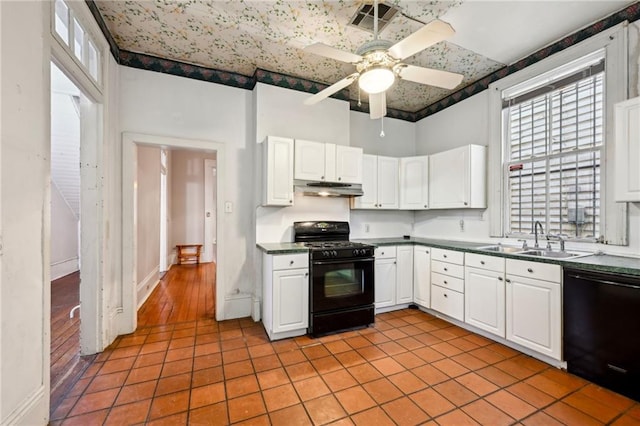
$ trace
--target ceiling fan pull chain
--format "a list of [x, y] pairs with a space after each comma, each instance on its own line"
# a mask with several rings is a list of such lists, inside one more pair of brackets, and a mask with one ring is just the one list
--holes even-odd
[[361, 90], [358, 84], [358, 104], [357, 102], [358, 107], [361, 107], [362, 103], [361, 105]]
[[384, 126], [384, 117], [381, 117], [381, 128], [380, 137], [383, 138], [385, 137]]

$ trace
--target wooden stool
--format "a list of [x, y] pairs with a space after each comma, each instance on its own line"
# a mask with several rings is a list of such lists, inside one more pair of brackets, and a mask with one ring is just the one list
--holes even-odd
[[176, 245], [177, 252], [177, 256], [178, 264], [181, 265], [185, 261], [194, 261], [199, 265], [202, 246], [201, 244], [188, 244], [186, 245]]

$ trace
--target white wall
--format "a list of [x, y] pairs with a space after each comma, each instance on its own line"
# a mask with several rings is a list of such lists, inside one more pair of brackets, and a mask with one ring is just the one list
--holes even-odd
[[354, 111], [350, 111], [349, 115], [350, 119], [350, 127], [349, 131], [350, 137], [349, 145], [363, 148], [365, 154], [399, 157], [416, 155], [416, 127], [415, 123], [405, 121], [391, 118], [384, 118], [384, 137], [380, 137], [381, 127], [381, 120], [371, 120], [369, 114]]
[[214, 154], [183, 150], [173, 150], [171, 158], [171, 181], [169, 182], [171, 194], [171, 233], [170, 248], [174, 248], [178, 244], [204, 244], [204, 160], [209, 159], [215, 160]]
[[[217, 159], [219, 165], [224, 162], [225, 173], [223, 185], [224, 201], [232, 203], [233, 212], [219, 215], [222, 231], [218, 236], [218, 246], [225, 249], [224, 274], [217, 284], [218, 297], [224, 300], [224, 319], [249, 316], [251, 308], [250, 296], [254, 285], [254, 263], [255, 234], [253, 190], [253, 154], [255, 142], [254, 132], [249, 135], [248, 129], [253, 129], [252, 121], [253, 113], [251, 92], [245, 90], [153, 72], [120, 67], [119, 108], [120, 131], [218, 142], [225, 145], [225, 157]], [[113, 173], [119, 173], [118, 168], [114, 168]]]
[[78, 241], [79, 223], [78, 219], [57, 188], [55, 184], [51, 183], [51, 280], [55, 280], [78, 270], [78, 258], [79, 252]]
[[137, 262], [137, 278], [138, 308], [142, 304], [158, 282], [159, 276], [160, 232], [160, 149], [154, 147], [138, 146], [137, 151]]
[[49, 2], [0, 2], [0, 50], [2, 54], [0, 73], [0, 141], [0, 233], [2, 244], [0, 259], [0, 424], [47, 424], [49, 401], [49, 358], [50, 332], [49, 328], [50, 304], [49, 270], [50, 260], [49, 236], [50, 232], [49, 160], [50, 152], [49, 84], [48, 27], [42, 24], [49, 21]]

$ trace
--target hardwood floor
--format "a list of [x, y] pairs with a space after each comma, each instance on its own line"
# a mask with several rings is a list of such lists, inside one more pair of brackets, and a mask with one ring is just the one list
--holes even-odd
[[76, 311], [73, 318], [68, 317], [71, 309], [79, 304], [80, 273], [76, 272], [51, 282], [51, 334], [50, 357], [50, 382], [51, 386], [50, 399], [52, 409], [59, 404], [65, 394], [84, 372], [93, 361], [95, 356], [80, 357], [80, 312]]
[[168, 324], [173, 324], [181, 322], [215, 318], [215, 301], [216, 267], [215, 263], [201, 264], [173, 265], [160, 281], [156, 288], [138, 311], [138, 327]]

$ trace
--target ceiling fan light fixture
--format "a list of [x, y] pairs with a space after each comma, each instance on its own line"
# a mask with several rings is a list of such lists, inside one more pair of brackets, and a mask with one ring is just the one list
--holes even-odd
[[366, 70], [359, 76], [358, 81], [359, 87], [364, 91], [370, 94], [375, 94], [383, 92], [390, 88], [395, 81], [395, 74], [390, 68], [382, 66], [375, 66]]

